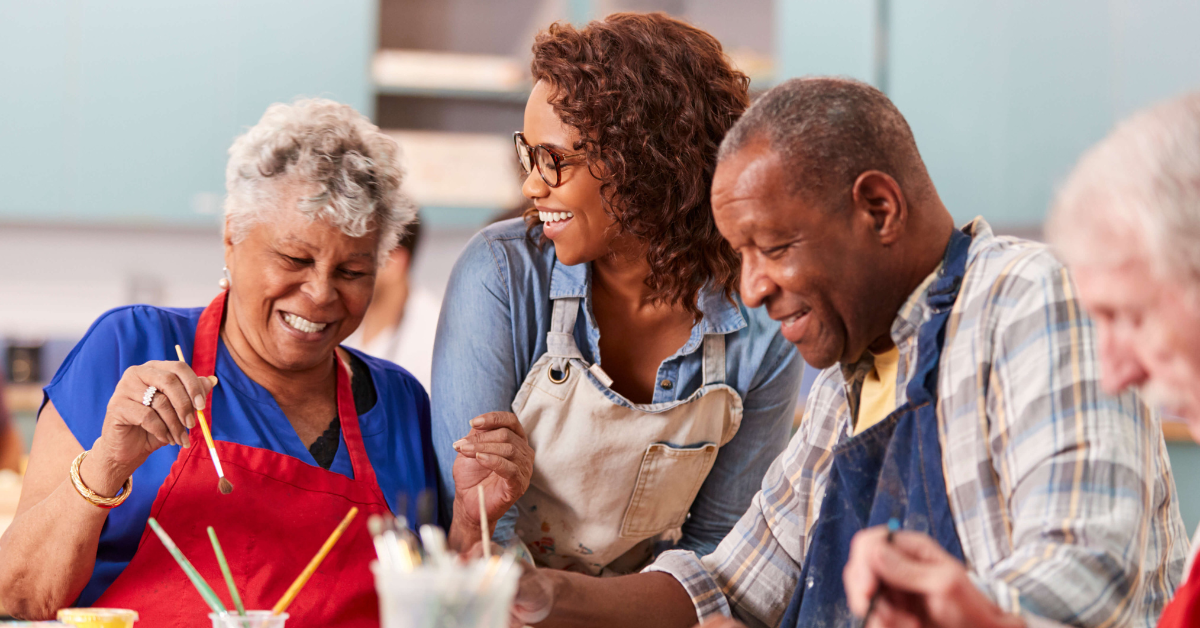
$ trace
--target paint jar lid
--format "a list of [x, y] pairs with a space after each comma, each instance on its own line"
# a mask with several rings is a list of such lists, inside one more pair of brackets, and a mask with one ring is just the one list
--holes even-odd
[[57, 619], [61, 622], [83, 628], [122, 628], [131, 627], [138, 618], [137, 611], [126, 609], [104, 608], [69, 608], [58, 611]]

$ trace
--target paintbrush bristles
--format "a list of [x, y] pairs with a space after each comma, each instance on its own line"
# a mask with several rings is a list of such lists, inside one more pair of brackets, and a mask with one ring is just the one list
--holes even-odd
[[219, 490], [222, 494], [227, 495], [233, 491], [234, 487], [232, 483], [228, 479], [221, 477], [218, 484]]

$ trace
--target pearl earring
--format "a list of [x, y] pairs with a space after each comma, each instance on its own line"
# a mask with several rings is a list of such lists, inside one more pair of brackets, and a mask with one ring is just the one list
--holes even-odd
[[222, 270], [224, 276], [218, 281], [219, 287], [223, 290], [228, 290], [231, 284], [229, 273], [227, 266]]

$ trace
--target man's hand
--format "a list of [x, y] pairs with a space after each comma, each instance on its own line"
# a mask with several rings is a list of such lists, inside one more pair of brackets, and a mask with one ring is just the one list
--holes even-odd
[[510, 625], [517, 628], [538, 623], [544, 620], [549, 616], [554, 604], [555, 594], [552, 580], [548, 577], [546, 570], [525, 564], [523, 573], [519, 581], [518, 588], [514, 600], [510, 618]]
[[858, 617], [864, 617], [876, 591], [882, 589], [866, 628], [1022, 628], [1025, 622], [1018, 616], [1006, 613], [985, 596], [971, 581], [963, 564], [951, 556], [932, 538], [916, 532], [896, 532], [889, 544], [886, 526], [879, 526], [858, 532], [853, 539], [849, 559], [843, 575], [849, 609]]

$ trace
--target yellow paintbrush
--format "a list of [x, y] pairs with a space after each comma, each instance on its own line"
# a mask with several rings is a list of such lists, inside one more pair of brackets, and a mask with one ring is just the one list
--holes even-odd
[[[196, 418], [201, 428], [204, 438], [209, 449], [210, 455], [219, 478], [218, 486], [221, 493], [227, 495], [231, 493], [233, 489], [233, 485], [224, 475], [209, 428], [205, 420], [204, 414], [202, 410], [196, 409]], [[175, 347], [178, 358], [181, 362], [187, 363], [181, 348], [178, 344]]]

